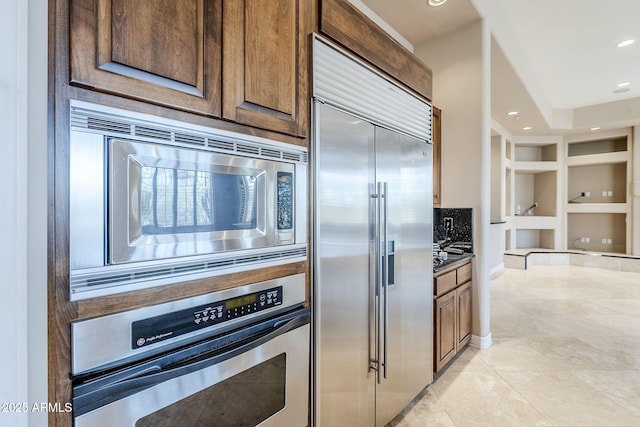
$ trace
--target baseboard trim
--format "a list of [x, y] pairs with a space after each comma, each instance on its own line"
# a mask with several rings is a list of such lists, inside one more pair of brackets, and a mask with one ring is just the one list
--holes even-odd
[[490, 271], [490, 279], [493, 279], [499, 276], [504, 272], [505, 266], [504, 262], [493, 267]]
[[492, 340], [491, 333], [490, 333], [483, 337], [481, 337], [476, 335], [472, 335], [470, 343], [470, 345], [476, 348], [483, 349], [481, 350], [488, 349], [492, 344]]

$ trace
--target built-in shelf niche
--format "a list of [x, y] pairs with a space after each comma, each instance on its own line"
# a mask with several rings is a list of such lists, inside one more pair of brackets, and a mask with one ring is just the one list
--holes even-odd
[[[516, 189], [515, 198], [513, 205], [515, 208], [514, 215], [518, 215], [518, 205], [520, 209], [519, 215], [540, 216], [557, 216], [557, 171], [534, 172], [528, 172], [516, 171], [514, 184]], [[537, 202], [537, 207], [533, 208], [528, 212], [526, 210], [535, 205]]]
[[515, 161], [520, 162], [524, 161], [529, 162], [551, 161], [553, 162], [557, 161], [557, 143], [543, 145], [539, 144], [531, 145], [521, 144], [515, 145]]
[[516, 249], [531, 249], [535, 248], [550, 249], [555, 249], [555, 229], [516, 229]]
[[[572, 249], [571, 244], [576, 237], [589, 236], [591, 240], [585, 250], [595, 252], [632, 253], [628, 245], [632, 243], [634, 223], [638, 223], [633, 216], [633, 182], [632, 131], [628, 128], [579, 135], [511, 137], [507, 132], [492, 131], [492, 162], [502, 165], [500, 172], [492, 172], [493, 188], [498, 189], [501, 185], [506, 217], [504, 228], [505, 250], [532, 249], [536, 248], [558, 250]], [[537, 202], [538, 206], [525, 216], [525, 211]], [[589, 193], [589, 197], [578, 197], [582, 192]], [[519, 204], [521, 215], [516, 215], [516, 208]], [[602, 238], [613, 243], [602, 244]], [[504, 182], [496, 183], [499, 176]], [[499, 205], [495, 203], [494, 212]], [[602, 225], [607, 227], [599, 231]]]
[[627, 151], [627, 139], [626, 135], [621, 137], [583, 142], [573, 142], [568, 145], [568, 157], [582, 156], [589, 155], [610, 153]]
[[[576, 166], [572, 166], [568, 167], [568, 200], [571, 203], [626, 203], [627, 191], [627, 163], [609, 163], [605, 164], [600, 164]], [[582, 192], [587, 195], [581, 196]]]
[[599, 252], [622, 253], [626, 253], [626, 214], [622, 213], [567, 213], [567, 249]]

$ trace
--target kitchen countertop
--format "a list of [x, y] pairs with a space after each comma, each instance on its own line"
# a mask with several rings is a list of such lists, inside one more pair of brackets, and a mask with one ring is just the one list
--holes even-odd
[[448, 254], [448, 258], [444, 262], [444, 264], [433, 268], [434, 277], [454, 269], [467, 262], [474, 257], [474, 253], [465, 253], [461, 255], [452, 254]]

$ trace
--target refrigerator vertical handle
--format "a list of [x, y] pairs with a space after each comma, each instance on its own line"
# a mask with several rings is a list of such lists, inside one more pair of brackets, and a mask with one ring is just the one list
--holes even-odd
[[376, 234], [375, 238], [376, 242], [376, 250], [375, 254], [376, 264], [376, 278], [375, 282], [377, 298], [376, 317], [377, 322], [376, 329], [376, 348], [377, 370], [376, 376], [378, 385], [382, 383], [382, 359], [383, 355], [382, 351], [383, 347], [382, 345], [383, 317], [383, 297], [382, 280], [384, 272], [382, 258], [383, 260], [383, 244], [382, 240], [384, 233], [382, 216], [383, 212], [383, 183], [378, 181], [376, 190], [377, 194], [376, 213]]
[[384, 209], [383, 216], [383, 237], [384, 241], [383, 250], [383, 269], [382, 282], [384, 299], [383, 310], [383, 359], [382, 363], [383, 369], [383, 379], [387, 378], [387, 347], [389, 304], [388, 292], [389, 282], [389, 249], [388, 216], [388, 183], [384, 181], [384, 192], [382, 196]]

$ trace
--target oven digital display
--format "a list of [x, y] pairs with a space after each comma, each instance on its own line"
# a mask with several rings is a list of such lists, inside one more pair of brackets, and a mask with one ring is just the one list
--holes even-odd
[[258, 298], [256, 293], [248, 295], [228, 300], [225, 303], [225, 308], [228, 310], [233, 309], [247, 305], [253, 304], [257, 302]]
[[202, 305], [132, 322], [131, 327], [131, 349], [136, 349], [202, 329], [208, 328], [225, 322], [250, 315], [283, 304], [283, 286], [276, 287], [224, 300], [214, 301], [208, 304]]

